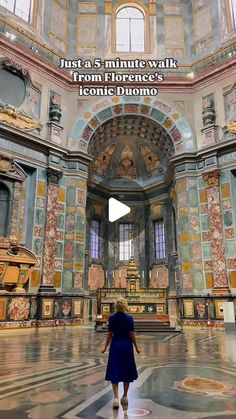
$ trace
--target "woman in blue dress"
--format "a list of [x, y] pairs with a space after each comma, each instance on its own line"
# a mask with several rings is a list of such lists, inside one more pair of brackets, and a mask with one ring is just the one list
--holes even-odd
[[110, 342], [111, 342], [105, 380], [111, 381], [113, 389], [114, 397], [113, 408], [119, 408], [118, 391], [118, 383], [123, 381], [124, 391], [121, 401], [122, 404], [128, 404], [128, 400], [127, 395], [130, 383], [137, 379], [138, 376], [134, 357], [133, 344], [137, 353], [141, 353], [137, 345], [134, 329], [134, 322], [132, 317], [125, 313], [128, 309], [127, 303], [125, 299], [121, 298], [115, 303], [116, 313], [111, 315], [109, 319], [109, 329], [105, 344], [102, 353], [105, 352]]

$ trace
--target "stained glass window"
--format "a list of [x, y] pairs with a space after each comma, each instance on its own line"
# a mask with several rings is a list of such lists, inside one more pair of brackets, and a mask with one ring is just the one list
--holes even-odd
[[138, 9], [134, 7], [125, 7], [118, 12], [116, 16], [116, 51], [123, 52], [144, 52], [145, 48], [145, 23], [144, 14]]

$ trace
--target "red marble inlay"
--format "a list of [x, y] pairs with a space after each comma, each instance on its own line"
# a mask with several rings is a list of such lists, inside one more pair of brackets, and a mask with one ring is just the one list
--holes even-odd
[[44, 255], [43, 262], [43, 266], [42, 285], [53, 285], [54, 263], [51, 262], [55, 260], [56, 236], [56, 213], [57, 197], [58, 185], [51, 182], [49, 182], [48, 187], [48, 195], [46, 216], [45, 237]]
[[220, 202], [219, 183], [219, 170], [215, 170], [203, 174], [204, 179], [206, 182], [207, 190], [208, 210], [209, 214], [210, 230], [210, 234], [212, 249], [212, 266], [214, 283], [214, 287], [221, 288], [228, 287], [226, 264], [224, 243], [223, 238], [223, 228], [221, 208]]

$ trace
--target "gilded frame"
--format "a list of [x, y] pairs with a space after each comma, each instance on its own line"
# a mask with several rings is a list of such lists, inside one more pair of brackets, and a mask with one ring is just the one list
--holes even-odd
[[53, 307], [54, 309], [53, 299], [43, 299], [42, 306], [42, 318], [52, 318], [53, 316]]

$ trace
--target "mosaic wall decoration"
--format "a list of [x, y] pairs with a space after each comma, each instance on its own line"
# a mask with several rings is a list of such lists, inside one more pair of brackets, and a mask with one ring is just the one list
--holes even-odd
[[86, 220], [85, 211], [86, 204], [87, 184], [86, 179], [78, 177], [68, 177], [66, 181], [66, 206], [65, 221], [64, 250], [63, 273], [63, 283], [62, 285], [64, 289], [68, 289], [72, 287], [79, 288], [83, 288], [84, 257]]
[[176, 184], [176, 188], [178, 204], [178, 221], [180, 256], [182, 275], [182, 284], [183, 292], [189, 293], [195, 290], [202, 291], [205, 287], [205, 282], [202, 273], [203, 268], [202, 253], [202, 247], [200, 231], [200, 214], [198, 190], [198, 183], [196, 177], [185, 177], [185, 179], [178, 180]]
[[34, 222], [33, 243], [33, 250], [38, 260], [38, 264], [35, 268], [31, 278], [30, 285], [30, 289], [37, 288], [40, 284], [40, 279], [42, 267], [42, 260], [44, 240], [44, 231], [45, 219], [46, 207], [47, 179], [46, 170], [41, 168], [37, 170], [36, 197], [35, 218]]
[[221, 212], [220, 191], [219, 178], [220, 174], [219, 169], [215, 169], [208, 172], [203, 173], [203, 177], [206, 183], [208, 206], [209, 215], [210, 235], [212, 255], [211, 259], [213, 272], [214, 284], [214, 288], [221, 288], [228, 287], [227, 273], [226, 268], [225, 249], [223, 235], [222, 210]]
[[109, 119], [114, 118], [119, 115], [133, 114], [137, 115], [141, 115], [151, 119], [163, 125], [170, 136], [172, 138], [176, 153], [179, 153], [184, 151], [192, 151], [196, 150], [196, 140], [192, 131], [188, 124], [181, 116], [175, 108], [154, 97], [110, 97], [105, 99], [101, 99], [88, 105], [84, 105], [84, 107], [81, 111], [81, 115], [77, 120], [68, 138], [68, 148], [71, 150], [79, 150], [86, 151], [90, 140], [97, 128], [94, 125], [94, 119], [98, 118], [100, 124]]

